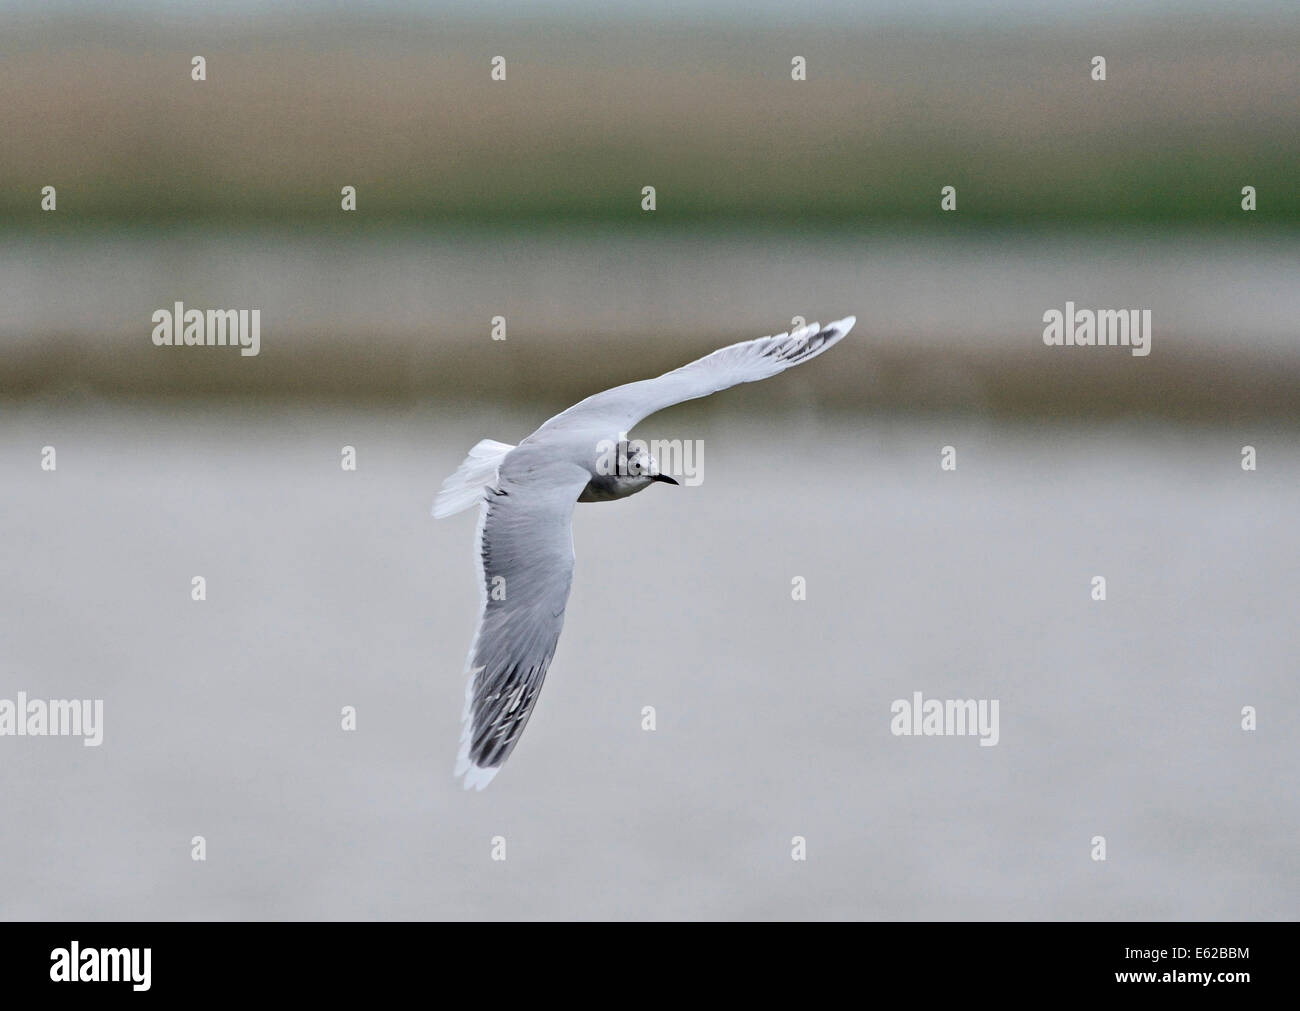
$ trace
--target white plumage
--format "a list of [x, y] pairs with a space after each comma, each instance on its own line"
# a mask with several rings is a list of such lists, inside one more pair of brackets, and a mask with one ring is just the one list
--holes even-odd
[[467, 788], [484, 789], [513, 750], [532, 712], [561, 632], [573, 571], [571, 516], [579, 495], [596, 502], [625, 497], [665, 478], [651, 470], [615, 480], [597, 470], [601, 445], [622, 438], [637, 422], [661, 409], [742, 383], [764, 379], [816, 357], [842, 339], [854, 327], [854, 316], [823, 327], [815, 323], [794, 331], [728, 346], [658, 378], [628, 384], [594, 395], [552, 418], [516, 447], [486, 439], [475, 445], [457, 471], [445, 481], [432, 510], [439, 519], [480, 503], [475, 552], [480, 595], [480, 616], [468, 656], [464, 723], [455, 771]]

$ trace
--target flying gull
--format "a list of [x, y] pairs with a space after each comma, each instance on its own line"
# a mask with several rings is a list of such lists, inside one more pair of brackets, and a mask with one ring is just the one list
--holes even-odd
[[[433, 508], [434, 517], [446, 517], [479, 504], [475, 552], [482, 608], [466, 663], [468, 679], [460, 748], [455, 769], [465, 788], [481, 790], [491, 781], [516, 745], [533, 710], [561, 632], [574, 566], [571, 521], [575, 503], [610, 501], [630, 496], [657, 482], [676, 484], [646, 451], [627, 445], [626, 434], [637, 422], [671, 405], [709, 395], [739, 384], [765, 379], [818, 356], [842, 339], [856, 323], [852, 315], [822, 328], [817, 322], [790, 332], [731, 345], [656, 378], [627, 384], [591, 396], [547, 421], [516, 447], [486, 439], [476, 444], [458, 470], [444, 482]], [[609, 446], [618, 445], [617, 465], [610, 466]]]

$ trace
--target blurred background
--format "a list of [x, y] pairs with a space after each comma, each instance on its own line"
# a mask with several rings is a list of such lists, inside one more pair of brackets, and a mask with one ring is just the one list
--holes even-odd
[[[0, 737], [0, 915], [10, 918], [1293, 918], [1300, 909], [1297, 635], [1300, 313], [1300, 26], [1291, 4], [879, 2], [610, 5], [457, 4], [9, 3], [0, 6], [0, 694], [105, 699], [105, 744]], [[588, 393], [672, 368], [724, 344], [850, 313], [860, 320], [850, 339], [810, 366], [649, 419], [638, 436], [703, 440], [705, 482], [576, 513], [577, 574], [561, 645], [529, 732], [487, 793], [463, 797], [450, 777], [476, 605], [469, 517], [434, 524], [427, 511], [439, 484], [480, 437], [513, 442]], [[1001, 744], [890, 736], [889, 704], [912, 695], [1001, 699]], [[260, 308], [262, 353], [153, 346], [151, 314], [180, 300], [189, 308]], [[1043, 312], [1077, 306], [1152, 310], [1152, 353], [1043, 346]], [[1088, 859], [1093, 835], [1108, 837], [1108, 862]], [[1243, 705], [1258, 707], [1259, 731], [1239, 729]], [[338, 729], [343, 705], [358, 707], [358, 730]], [[189, 839], [202, 833], [210, 859], [191, 862]], [[808, 838], [808, 862], [790, 860], [792, 836]], [[494, 835], [511, 847], [505, 864], [488, 859]], [[203, 574], [209, 599], [190, 601], [190, 578]], [[1108, 577], [1108, 601], [1089, 598], [1095, 574]], [[957, 471], [939, 470], [941, 447], [956, 447]]]

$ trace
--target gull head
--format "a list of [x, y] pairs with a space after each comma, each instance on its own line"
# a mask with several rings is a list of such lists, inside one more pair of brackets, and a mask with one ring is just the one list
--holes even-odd
[[617, 453], [598, 460], [592, 477], [577, 501], [588, 502], [611, 501], [628, 497], [656, 483], [678, 485], [677, 480], [661, 473], [657, 460], [645, 449], [635, 444], [630, 445], [624, 440], [617, 444]]
[[628, 455], [628, 460], [625, 476], [639, 479], [637, 491], [651, 483], [658, 482], [678, 485], [677, 481], [671, 477], [663, 474], [655, 457], [645, 450], [639, 450]]

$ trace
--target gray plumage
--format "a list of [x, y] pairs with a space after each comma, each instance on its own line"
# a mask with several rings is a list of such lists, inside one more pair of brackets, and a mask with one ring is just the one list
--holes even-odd
[[856, 322], [852, 316], [823, 327], [815, 323], [792, 332], [731, 345], [654, 379], [630, 383], [591, 396], [548, 421], [516, 447], [485, 440], [476, 445], [460, 469], [445, 482], [434, 507], [434, 516], [446, 516], [479, 503], [480, 513], [476, 550], [481, 600], [480, 619], [468, 657], [464, 725], [455, 775], [464, 777], [465, 788], [483, 789], [512, 751], [532, 713], [561, 632], [573, 574], [572, 513], [577, 501], [606, 501], [629, 496], [664, 478], [651, 457], [640, 453], [626, 473], [606, 474], [598, 464], [603, 446], [622, 439], [635, 424], [661, 409], [739, 384], [764, 379], [816, 357], [842, 339]]

